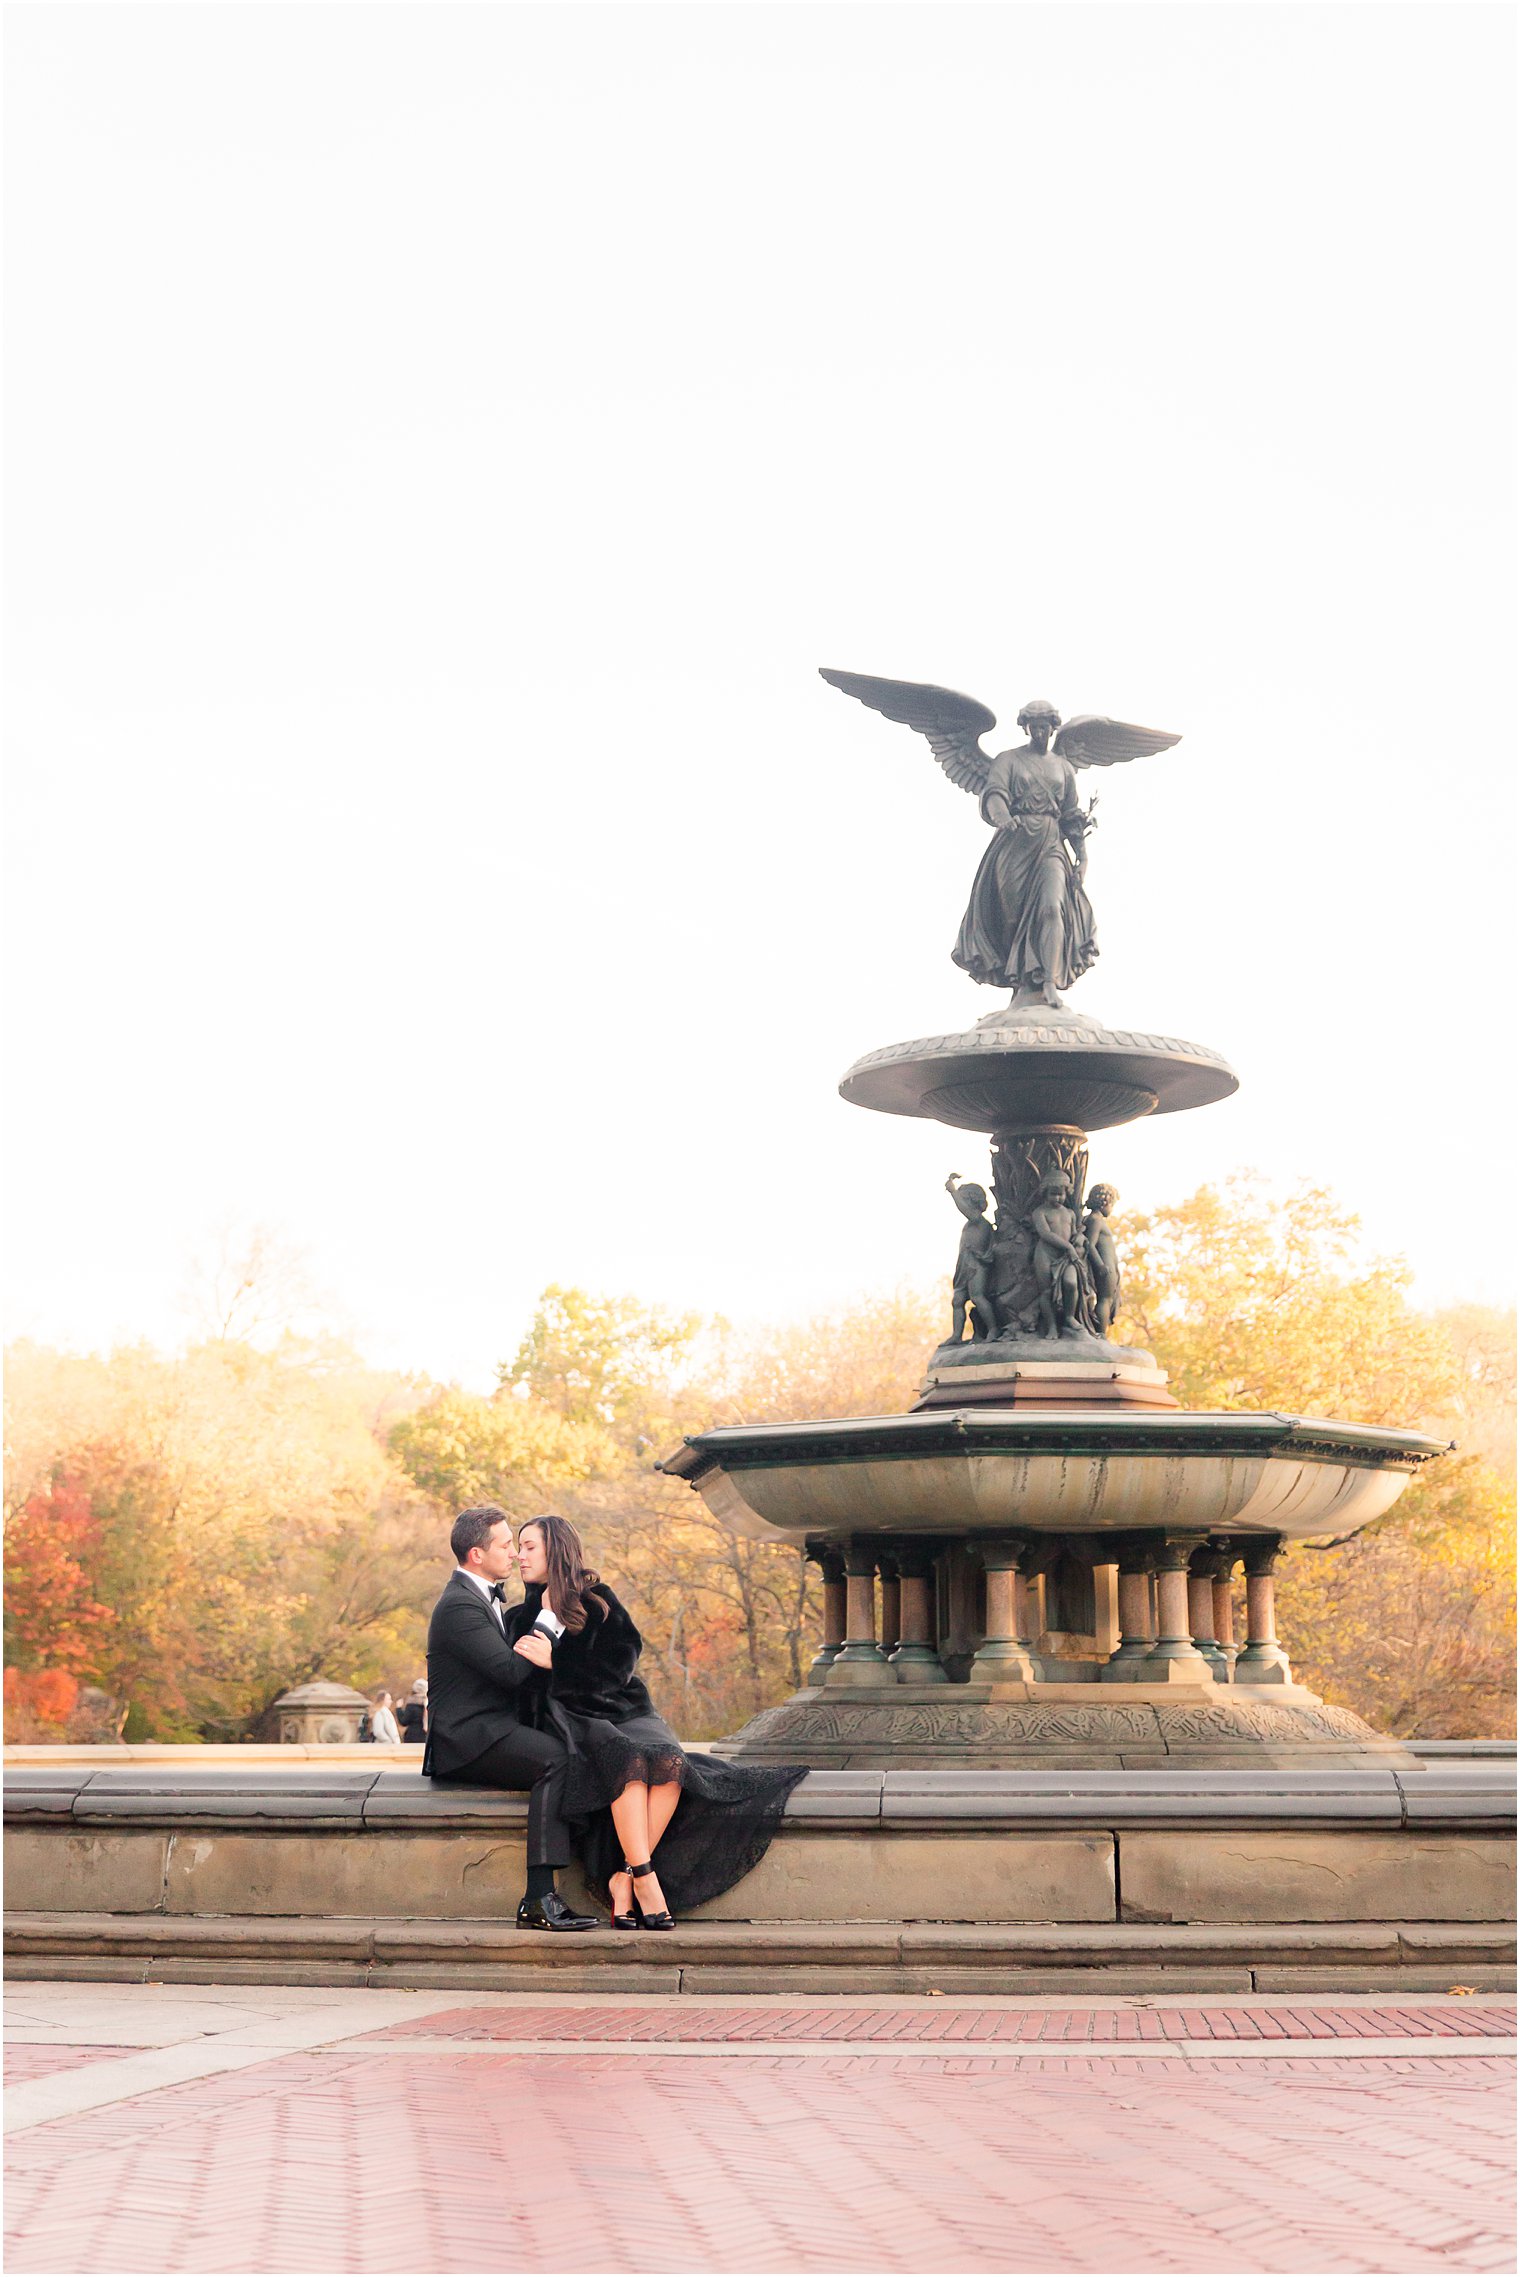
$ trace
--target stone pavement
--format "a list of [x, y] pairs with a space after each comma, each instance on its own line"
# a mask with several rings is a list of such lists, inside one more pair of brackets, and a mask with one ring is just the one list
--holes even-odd
[[425, 2272], [1404, 2272], [1514, 2267], [1510, 2154], [1515, 2008], [1491, 1995], [1055, 2002], [988, 1998], [625, 1998], [28, 1982], [7, 1992], [8, 2268], [13, 2272]]

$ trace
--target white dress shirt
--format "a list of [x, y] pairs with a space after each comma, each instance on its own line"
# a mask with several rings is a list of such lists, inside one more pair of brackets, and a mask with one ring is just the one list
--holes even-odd
[[505, 1636], [505, 1622], [504, 1609], [501, 1599], [492, 1595], [494, 1583], [468, 1566], [461, 1566], [456, 1569], [484, 1596], [499, 1630]]

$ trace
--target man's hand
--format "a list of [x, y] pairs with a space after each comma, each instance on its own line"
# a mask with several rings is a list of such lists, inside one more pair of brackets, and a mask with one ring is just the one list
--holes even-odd
[[540, 1636], [530, 1634], [515, 1641], [513, 1650], [535, 1666], [547, 1670], [552, 1666], [552, 1650], [546, 1639]]

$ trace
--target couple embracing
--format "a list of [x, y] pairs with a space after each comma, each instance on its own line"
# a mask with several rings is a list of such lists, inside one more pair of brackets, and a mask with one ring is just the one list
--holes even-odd
[[[422, 1770], [433, 1779], [528, 1792], [527, 1888], [516, 1917], [519, 1928], [566, 1932], [601, 1926], [597, 1918], [575, 1914], [556, 1891], [555, 1874], [577, 1852], [590, 1887], [608, 1900], [614, 1929], [666, 1930], [675, 1926], [675, 1909], [699, 1904], [732, 1886], [762, 1858], [791, 1791], [806, 1774], [802, 1767], [739, 1768], [703, 1755], [688, 1756], [658, 1713], [638, 1672], [640, 1633], [610, 1587], [586, 1566], [577, 1530], [559, 1515], [528, 1520], [514, 1540], [512, 1521], [498, 1505], [480, 1505], [459, 1513], [449, 1536], [457, 1567], [433, 1611], [428, 1636], [429, 1734]], [[515, 1576], [525, 1585], [521, 1603], [505, 1604], [506, 1584]]]

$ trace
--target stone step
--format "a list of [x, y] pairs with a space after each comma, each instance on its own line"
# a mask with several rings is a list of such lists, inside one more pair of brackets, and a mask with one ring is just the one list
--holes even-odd
[[845, 1993], [1124, 1994], [1188, 1991], [1429, 1991], [1510, 1989], [1514, 1983], [1514, 1929], [1509, 1923], [999, 1925], [776, 1923], [693, 1923], [661, 1936], [597, 1931], [559, 1936], [518, 1932], [510, 1921], [31, 1913], [6, 1916], [7, 1975], [18, 1978], [203, 1983], [360, 1984], [535, 1992]]

